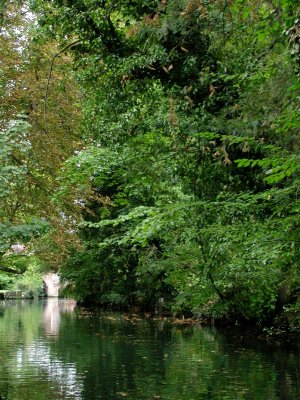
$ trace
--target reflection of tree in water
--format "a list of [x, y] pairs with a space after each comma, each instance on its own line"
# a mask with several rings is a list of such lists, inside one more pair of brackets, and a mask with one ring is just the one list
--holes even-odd
[[216, 330], [191, 327], [174, 326], [167, 322], [157, 322], [113, 314], [94, 314], [88, 311], [78, 310], [73, 314], [74, 303], [54, 299], [49, 302], [16, 304], [7, 306], [0, 321], [0, 393], [5, 400], [22, 400], [26, 399], [39, 400], [77, 399], [88, 400], [100, 399], [113, 400], [124, 397], [131, 400], [144, 400], [158, 397], [170, 400], [196, 399], [227, 400], [239, 399], [244, 400], [295, 400], [299, 398], [299, 364], [298, 353], [238, 342], [237, 338], [224, 336]]
[[268, 359], [274, 364], [276, 373], [276, 377], [275, 390], [276, 394], [280, 400], [300, 399], [300, 361], [299, 352], [294, 352], [277, 350], [268, 354]]
[[[81, 315], [75, 322], [68, 318], [63, 318], [59, 340], [53, 344], [55, 351], [63, 360], [72, 362], [76, 360], [79, 373], [85, 373], [83, 399], [103, 398], [108, 399], [118, 399], [118, 393], [127, 393], [135, 396], [129, 398], [145, 398], [136, 396], [139, 387], [144, 387], [144, 392], [149, 385], [157, 385], [157, 379], [162, 380], [165, 374], [164, 357], [165, 349], [170, 346], [170, 330], [159, 332], [157, 325], [145, 322], [136, 323], [125, 320], [117, 316], [106, 318]], [[67, 350], [65, 344], [67, 340], [68, 344]]]
[[268, 344], [254, 340], [239, 340], [237, 335], [223, 335], [219, 334], [218, 341], [220, 345], [219, 350], [220, 357], [216, 356], [222, 360], [216, 360], [214, 367], [215, 372], [211, 377], [210, 389], [208, 393], [210, 397], [207, 398], [217, 399], [221, 385], [223, 392], [227, 394], [223, 399], [231, 399], [230, 395], [236, 391], [236, 388], [240, 388], [236, 395], [240, 399], [273, 400], [296, 400], [300, 398], [300, 363], [299, 352], [296, 350], [279, 348], [275, 345]]

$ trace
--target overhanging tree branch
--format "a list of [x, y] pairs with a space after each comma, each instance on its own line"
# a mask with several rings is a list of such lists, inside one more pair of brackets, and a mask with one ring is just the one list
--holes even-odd
[[74, 42], [73, 42], [66, 46], [61, 50], [53, 56], [50, 67], [49, 75], [48, 76], [46, 88], [45, 92], [44, 105], [44, 117], [45, 131], [46, 135], [48, 133], [47, 114], [47, 103], [49, 90], [50, 82], [53, 70], [54, 64], [55, 61], [58, 56], [63, 53], [70, 48], [71, 48], [84, 40], [85, 39], [80, 39]]

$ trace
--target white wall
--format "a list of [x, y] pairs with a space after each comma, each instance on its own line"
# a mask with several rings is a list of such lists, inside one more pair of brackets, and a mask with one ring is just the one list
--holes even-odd
[[59, 293], [60, 285], [60, 279], [58, 274], [54, 273], [47, 273], [43, 278], [44, 281], [46, 285], [46, 295], [49, 297], [58, 297]]

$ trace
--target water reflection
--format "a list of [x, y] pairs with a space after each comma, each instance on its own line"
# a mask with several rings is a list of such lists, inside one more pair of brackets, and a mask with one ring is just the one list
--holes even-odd
[[59, 332], [60, 322], [60, 315], [59, 304], [58, 299], [49, 299], [45, 307], [43, 314], [43, 324], [46, 334], [57, 336]]
[[52, 388], [56, 385], [56, 389], [60, 396], [59, 398], [63, 398], [82, 399], [83, 384], [79, 379], [75, 364], [71, 363], [65, 364], [59, 359], [51, 354], [50, 348], [41, 342], [34, 342], [29, 346], [24, 348], [22, 347], [18, 348], [16, 354], [16, 373], [15, 377], [20, 380], [22, 380], [23, 376], [24, 367], [30, 367], [32, 372], [31, 373], [35, 372], [39, 376], [42, 372], [43, 379], [45, 379], [52, 382]]
[[83, 384], [77, 371], [75, 363], [66, 363], [58, 356], [53, 353], [48, 338], [58, 340], [61, 320], [63, 314], [71, 315], [76, 305], [75, 301], [61, 301], [56, 298], [45, 302], [36, 303], [24, 300], [18, 301], [7, 301], [0, 303], [0, 309], [2, 316], [0, 323], [0, 395], [2, 400], [49, 399], [82, 399]]
[[46, 302], [32, 302], [24, 301], [0, 303], [0, 384], [0, 395], [3, 400], [60, 400], [64, 399], [83, 400], [93, 400], [97, 399], [116, 400], [123, 398], [134, 400], [166, 399], [171, 400], [231, 400], [235, 399], [248, 400], [295, 400], [300, 398], [300, 359], [297, 351], [288, 351], [238, 343], [229, 336], [225, 336], [216, 330], [197, 327], [185, 327], [172, 325], [168, 322], [157, 322], [136, 317], [131, 318], [115, 314], [95, 314], [82, 310], [76, 310], [74, 302], [51, 299]]
[[[31, 374], [42, 375], [44, 379], [51, 382], [51, 387], [56, 389], [58, 398], [63, 398], [82, 399], [83, 384], [78, 377], [76, 366], [74, 363], [64, 363], [57, 357], [51, 353], [51, 346], [39, 337], [31, 343], [26, 346], [20, 346], [16, 352], [16, 377], [22, 381], [24, 369], [31, 369]], [[45, 333], [45, 337], [50, 337], [54, 338], [59, 336], [60, 325], [61, 321], [61, 314], [66, 313], [70, 314], [75, 310], [76, 302], [71, 300], [62, 301], [57, 298], [52, 298], [43, 303], [42, 316], [42, 323]]]
[[72, 300], [68, 300], [62, 301], [57, 298], [49, 298], [45, 304], [43, 315], [43, 326], [47, 335], [53, 336], [57, 336], [59, 332], [60, 325], [61, 319], [61, 313], [67, 312], [72, 313], [76, 306], [76, 302]]

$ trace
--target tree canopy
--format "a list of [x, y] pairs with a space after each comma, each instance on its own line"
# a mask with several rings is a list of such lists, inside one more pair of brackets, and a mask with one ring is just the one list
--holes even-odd
[[[2, 63], [1, 95], [5, 100], [2, 119], [4, 144], [0, 159], [5, 200], [1, 220], [5, 252], [15, 241], [25, 242], [17, 233], [24, 221], [35, 229], [36, 217], [47, 229], [27, 237], [40, 263], [49, 268], [58, 268], [68, 284], [66, 291], [89, 303], [128, 308], [133, 306], [231, 320], [246, 320], [299, 329], [299, 160], [299, 42], [299, 6], [297, 1], [239, 0], [174, 0], [166, 1], [32, 0], [19, 3], [19, 7], [30, 10], [30, 22], [19, 18], [17, 24], [26, 25], [27, 50], [18, 48], [18, 39], [6, 33], [13, 15], [10, 1], [3, 5], [1, 38], [12, 49]], [[18, 218], [8, 216], [15, 203], [25, 205], [17, 210]]]

